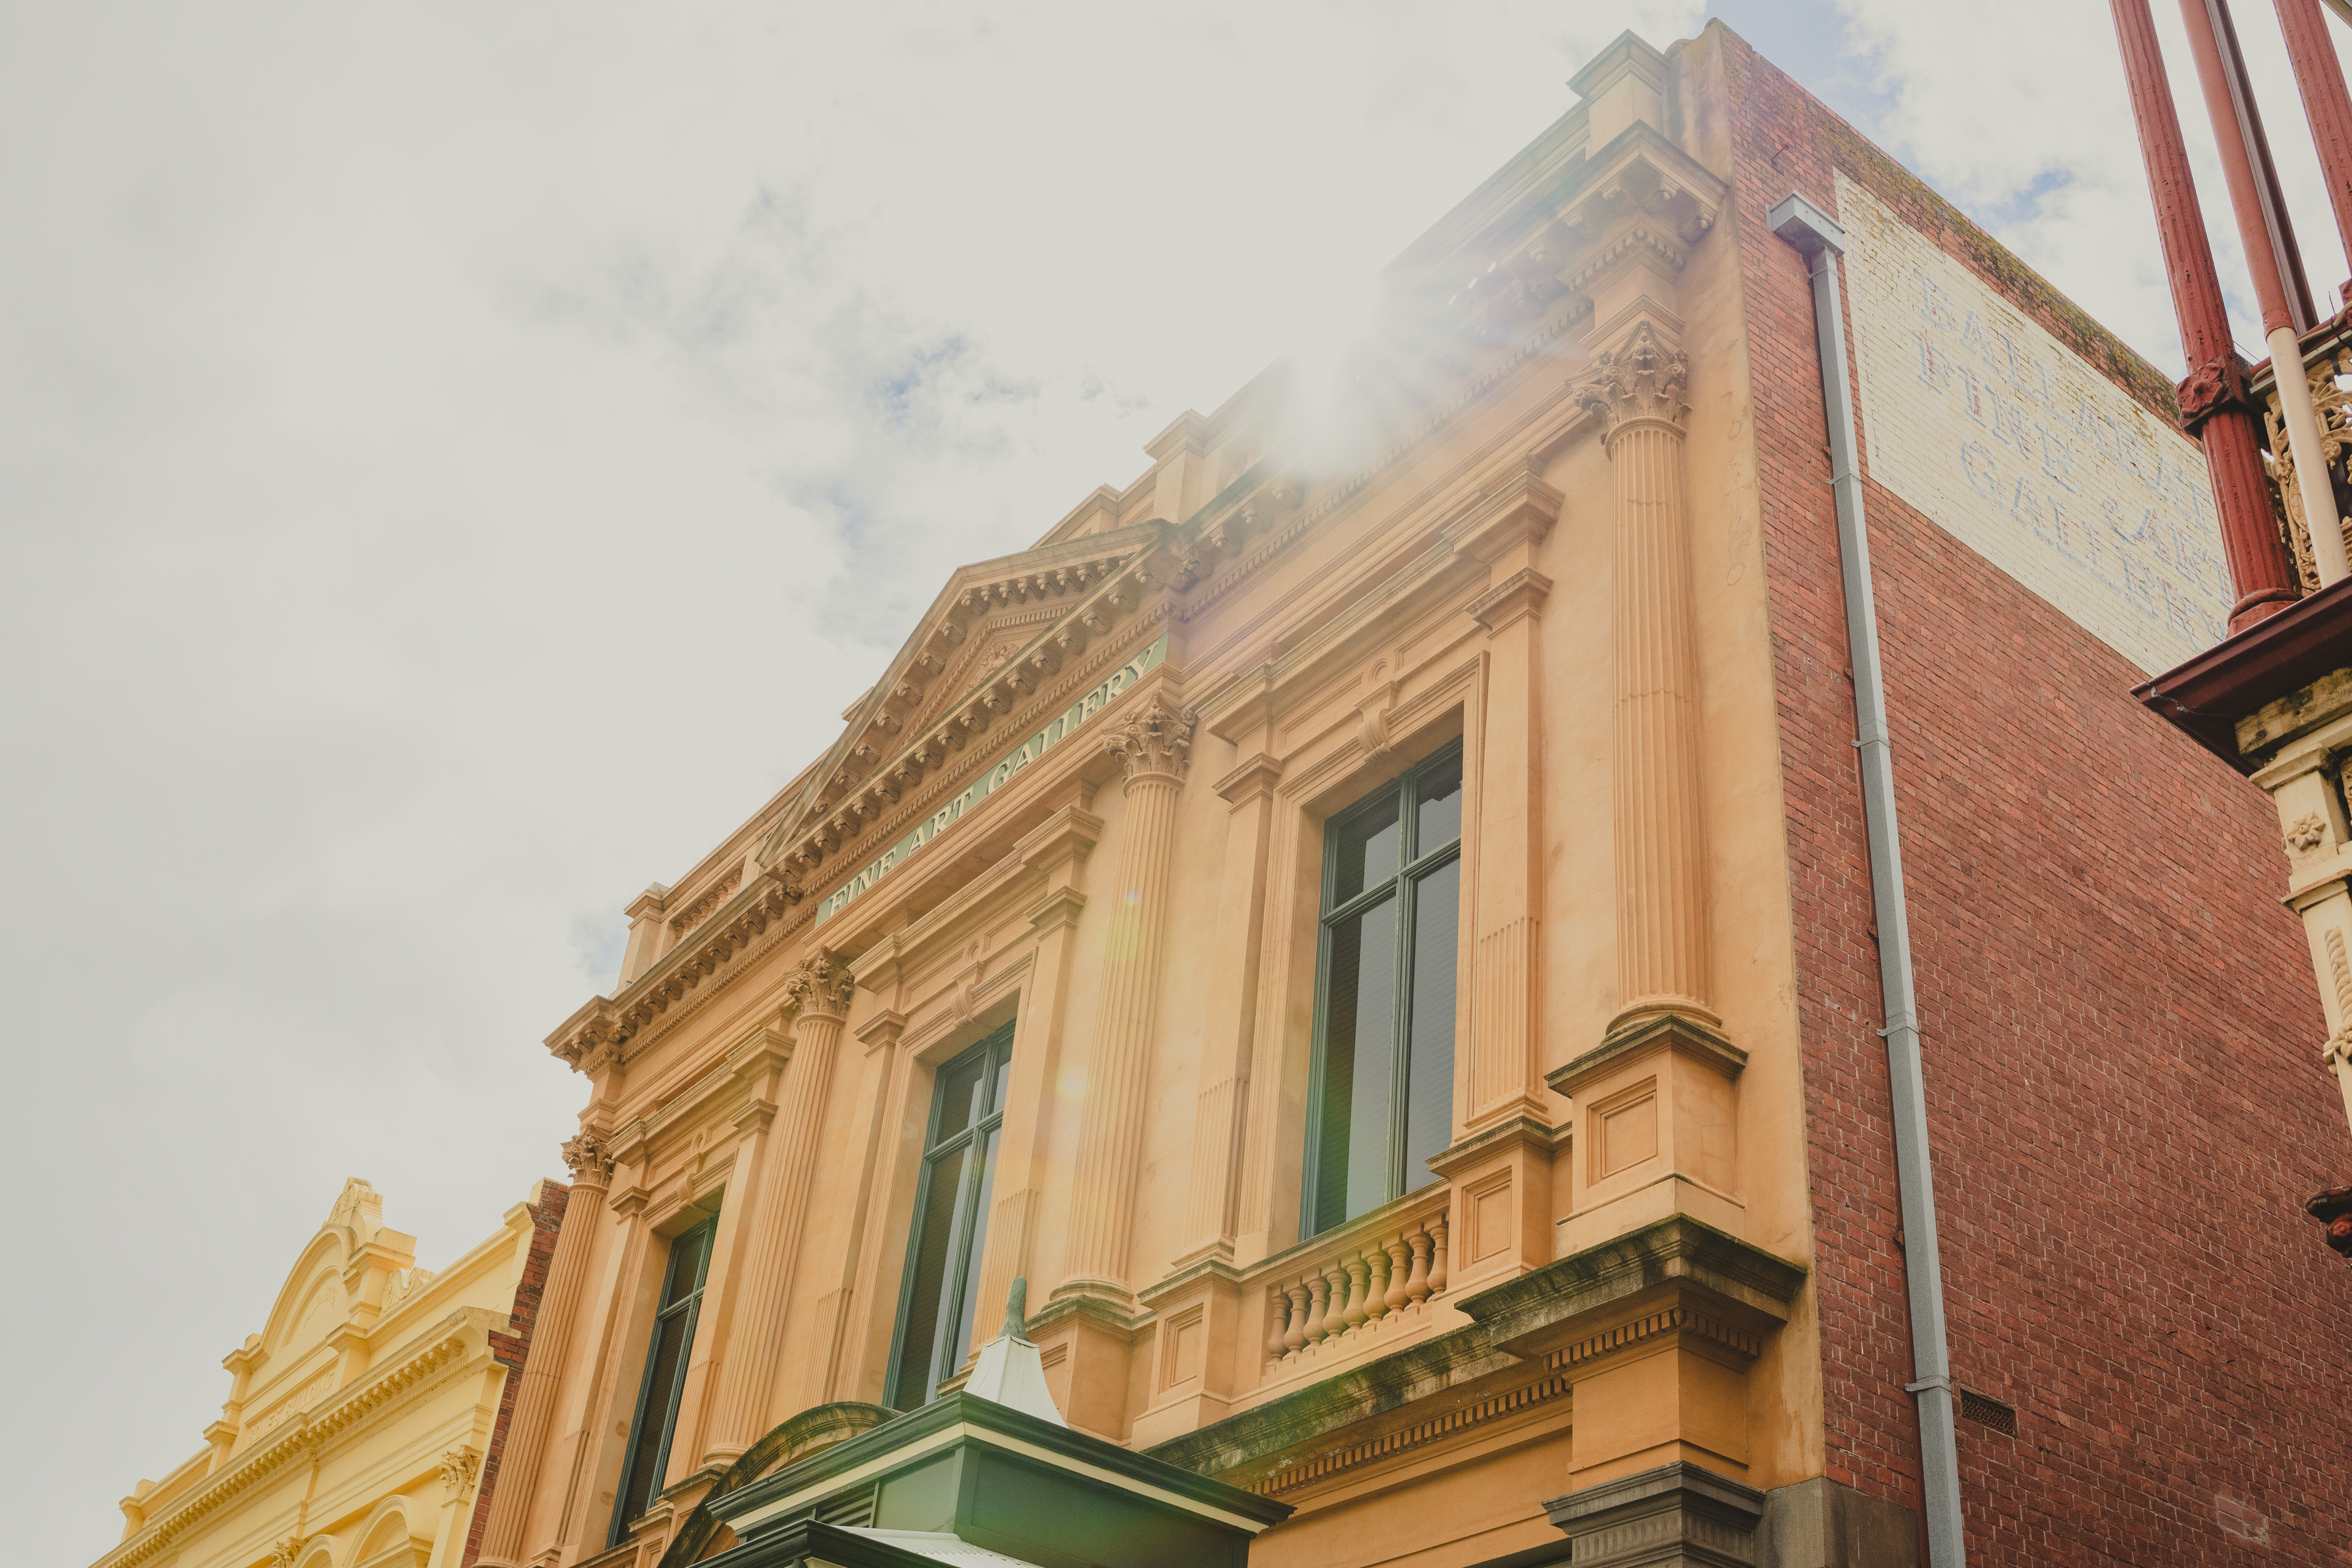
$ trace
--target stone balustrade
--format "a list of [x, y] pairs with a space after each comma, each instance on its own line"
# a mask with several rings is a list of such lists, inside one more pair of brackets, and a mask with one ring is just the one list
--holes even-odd
[[1300, 1363], [1356, 1346], [1369, 1336], [1396, 1331], [1425, 1319], [1427, 1306], [1447, 1289], [1447, 1189], [1441, 1184], [1408, 1202], [1402, 1215], [1395, 1205], [1269, 1261], [1274, 1267], [1263, 1279], [1267, 1308], [1265, 1350], [1267, 1368]]

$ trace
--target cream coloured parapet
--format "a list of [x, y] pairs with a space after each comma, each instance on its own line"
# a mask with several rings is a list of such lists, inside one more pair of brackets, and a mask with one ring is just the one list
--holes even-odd
[[2333, 672], [2239, 721], [2237, 738], [2242, 753], [2263, 763], [2252, 779], [2272, 795], [2281, 821], [2282, 850], [2288, 865], [2287, 904], [2302, 915], [2329, 1033], [2316, 1052], [2320, 1065], [2336, 1078], [2352, 1124], [2352, 814], [2347, 814], [2344, 775], [2345, 759], [2352, 753], [2352, 667]]
[[[1785, 837], [1735, 226], [1716, 225], [1730, 187], [1712, 43], [1660, 52], [1626, 39], [1581, 79], [1589, 97], [1391, 269], [1418, 358], [1369, 364], [1366, 427], [1338, 440], [1273, 371], [1215, 412], [1172, 423], [1137, 484], [1095, 491], [1029, 551], [954, 570], [819, 761], [672, 890], [645, 896], [622, 985], [583, 1006], [548, 1042], [590, 1078], [588, 1117], [619, 1154], [613, 1202], [585, 1238], [584, 1288], [530, 1505], [530, 1562], [654, 1564], [728, 1461], [747, 1462], [771, 1424], [818, 1402], [884, 1398], [938, 1072], [1012, 1023], [996, 1163], [981, 1207], [971, 1322], [993, 1323], [1016, 1276], [1065, 1286], [1028, 1320], [1055, 1404], [1076, 1428], [1147, 1447], [1462, 1332], [1462, 1302], [1630, 1232], [1695, 1220], [1784, 1258], [1809, 1249]], [[1439, 1179], [1318, 1238], [1298, 1234], [1318, 989], [1324, 821], [1457, 742], [1464, 760], [1460, 925], [1452, 987], [1432, 984], [1423, 1005], [1454, 1009], [1452, 1145], [1428, 1162]], [[1741, 1354], [1645, 1330], [1643, 1352], [1673, 1351], [1684, 1405], [1710, 1411], [1709, 1463], [1764, 1486], [1820, 1472], [1819, 1369], [1805, 1333], [1761, 1325]], [[608, 1545], [667, 1238], [712, 1217], [719, 1226], [661, 1494], [621, 1545]], [[1640, 1396], [1596, 1353], [1432, 1426], [1475, 1445], [1511, 1422], [1513, 1451], [1556, 1479], [1572, 1471], [1570, 1383], [1595, 1413]], [[1613, 1037], [1601, 1161], [1549, 1075]], [[817, 1062], [792, 977], [818, 962], [855, 977]], [[1531, 1515], [1481, 1551], [1515, 1552], [1547, 1539]], [[1661, 1047], [1639, 1030], [1664, 1012], [1690, 1037]]]
[[381, 1196], [358, 1178], [347, 1182], [326, 1222], [302, 1251], [261, 1330], [223, 1361], [233, 1381], [221, 1419], [206, 1429], [206, 1447], [159, 1482], [141, 1481], [124, 1505], [124, 1540], [98, 1564], [110, 1568], [167, 1561], [178, 1568], [246, 1568], [264, 1559], [458, 1568], [507, 1372], [493, 1336], [504, 1339], [532, 1247], [543, 1188], [509, 1212], [502, 1228], [436, 1274], [414, 1266], [414, 1239], [383, 1226]]

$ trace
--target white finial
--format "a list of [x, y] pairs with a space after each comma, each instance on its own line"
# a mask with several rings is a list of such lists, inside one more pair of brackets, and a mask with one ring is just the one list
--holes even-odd
[[1067, 1425], [1046, 1385], [1038, 1348], [1025, 1336], [1026, 1277], [1018, 1277], [1012, 1282], [1004, 1321], [998, 1336], [982, 1346], [976, 1365], [962, 1392], [984, 1398], [1063, 1426]]

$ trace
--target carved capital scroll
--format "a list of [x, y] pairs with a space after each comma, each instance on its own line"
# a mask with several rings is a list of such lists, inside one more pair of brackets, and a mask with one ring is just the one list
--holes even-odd
[[1682, 396], [1687, 385], [1688, 355], [1666, 346], [1650, 322], [1643, 321], [1622, 346], [1595, 354], [1589, 374], [1570, 384], [1570, 395], [1580, 405], [1594, 410], [1601, 418], [1605, 440], [1612, 447], [1621, 431], [1638, 425], [1664, 426], [1680, 435], [1688, 406]]
[[1104, 737], [1103, 750], [1118, 759], [1130, 785], [1146, 777], [1165, 776], [1181, 783], [1188, 771], [1196, 715], [1192, 710], [1174, 710], [1155, 692], [1136, 710]]
[[840, 1018], [846, 1016], [855, 988], [855, 979], [849, 968], [826, 948], [817, 948], [786, 977], [784, 1011], [791, 1016]]
[[472, 1487], [478, 1474], [482, 1457], [478, 1451], [469, 1447], [460, 1447], [444, 1452], [439, 1460], [439, 1473], [445, 1490], [445, 1503], [461, 1501]]

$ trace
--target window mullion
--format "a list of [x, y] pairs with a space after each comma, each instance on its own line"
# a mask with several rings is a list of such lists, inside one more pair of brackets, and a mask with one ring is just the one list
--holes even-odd
[[1401, 873], [1396, 883], [1396, 967], [1393, 978], [1393, 1015], [1391, 1048], [1390, 1145], [1388, 1198], [1392, 1200], [1403, 1193], [1408, 1173], [1404, 1169], [1409, 1090], [1409, 1059], [1414, 927], [1412, 910], [1413, 883]]

